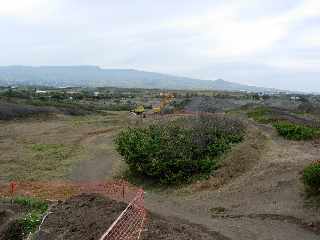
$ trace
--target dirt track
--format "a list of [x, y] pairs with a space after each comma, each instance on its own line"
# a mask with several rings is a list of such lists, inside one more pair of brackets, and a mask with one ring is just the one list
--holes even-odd
[[98, 132], [91, 134], [86, 138], [81, 141], [80, 144], [85, 147], [88, 154], [87, 159], [79, 162], [75, 166], [72, 171], [70, 178], [71, 180], [80, 181], [85, 181], [106, 180], [111, 178], [116, 173], [118, 165], [120, 164], [120, 157], [113, 147], [113, 140], [117, 130], [116, 128], [110, 128], [109, 131]]

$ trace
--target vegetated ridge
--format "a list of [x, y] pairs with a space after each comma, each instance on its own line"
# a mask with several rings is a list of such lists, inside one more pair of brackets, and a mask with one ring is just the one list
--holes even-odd
[[280, 90], [245, 85], [236, 83], [228, 82], [221, 79], [215, 80], [203, 80], [157, 73], [153, 72], [140, 71], [131, 69], [104, 69], [97, 66], [41, 66], [37, 67], [23, 66], [4, 66], [0, 68], [0, 86], [27, 85], [62, 87], [70, 86], [95, 87], [106, 87], [145, 88], [174, 89], [216, 90], [231, 91], [271, 92], [277, 92]]

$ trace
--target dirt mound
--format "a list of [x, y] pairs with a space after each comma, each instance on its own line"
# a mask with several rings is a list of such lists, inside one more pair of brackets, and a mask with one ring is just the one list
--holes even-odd
[[71, 198], [64, 202], [61, 202], [51, 209], [52, 214], [49, 214], [36, 238], [38, 240], [53, 240], [58, 239], [73, 240], [91, 240], [98, 239], [116, 219], [126, 207], [126, 204], [117, 202], [103, 197], [103, 196], [95, 194], [83, 194], [72, 198]]
[[35, 106], [22, 103], [12, 103], [0, 101], [0, 120], [5, 120], [22, 119], [30, 117], [45, 117], [54, 114], [62, 114], [74, 116], [80, 116], [92, 113], [95, 110], [89, 109], [85, 109], [75, 106], [71, 106], [73, 105], [63, 107], [57, 106]]
[[17, 219], [24, 215], [26, 212], [26, 208], [17, 204], [12, 204], [8, 202], [0, 202], [0, 240], [7, 240], [16, 239], [14, 240], [22, 239], [23, 236], [22, 233], [21, 225], [17, 222]]
[[239, 108], [247, 104], [252, 103], [252, 101], [248, 100], [240, 100], [224, 98], [210, 97], [193, 97], [189, 103], [185, 106], [184, 110], [188, 112], [208, 112], [213, 113], [218, 112], [222, 112]]
[[320, 123], [318, 119], [315, 119], [311, 117], [300, 115], [302, 116], [299, 116], [288, 111], [282, 109], [276, 108], [272, 108], [270, 109], [271, 115], [271, 117], [273, 121], [286, 121], [297, 124], [306, 125], [306, 126], [319, 128], [320, 127]]

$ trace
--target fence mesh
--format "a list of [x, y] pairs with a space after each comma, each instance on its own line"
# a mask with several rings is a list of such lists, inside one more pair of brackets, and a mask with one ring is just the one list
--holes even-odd
[[99, 240], [135, 240], [139, 239], [142, 231], [146, 216], [146, 212], [144, 206], [144, 193], [141, 189], [137, 194], [135, 198], [131, 201], [127, 207], [110, 227], [106, 232]]

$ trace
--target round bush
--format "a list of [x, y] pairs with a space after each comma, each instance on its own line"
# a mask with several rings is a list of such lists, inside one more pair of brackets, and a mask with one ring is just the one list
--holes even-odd
[[217, 157], [230, 148], [232, 144], [240, 142], [243, 138], [244, 132], [242, 124], [238, 121], [229, 118], [208, 116], [200, 116], [196, 117], [181, 118], [173, 121], [155, 124], [149, 126], [144, 128], [129, 128], [121, 132], [116, 139], [117, 150], [124, 158], [132, 173], [151, 178], [163, 184], [172, 184], [191, 181], [193, 176], [198, 175], [209, 175], [217, 166]]
[[305, 186], [306, 184], [307, 189], [314, 193], [320, 194], [320, 160], [319, 160], [306, 167], [303, 172], [303, 179]]

